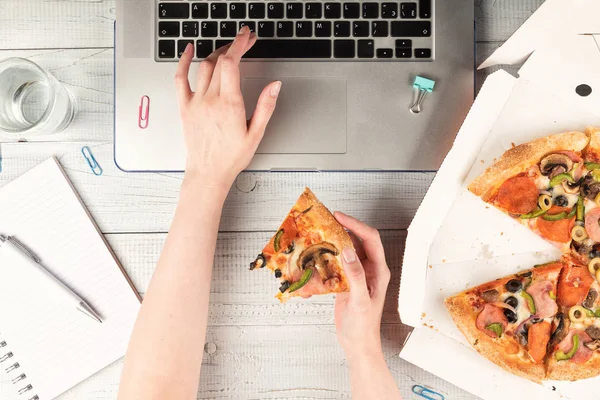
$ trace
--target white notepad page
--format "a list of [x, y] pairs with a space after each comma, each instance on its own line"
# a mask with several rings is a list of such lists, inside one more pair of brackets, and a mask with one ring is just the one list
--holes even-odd
[[11, 254], [0, 246], [0, 343], [6, 340], [7, 346], [0, 348], [0, 358], [10, 351], [14, 356], [0, 363], [1, 373], [16, 362], [21, 366], [8, 374], [11, 380], [23, 374], [28, 377], [14, 385], [15, 392], [30, 385], [32, 389], [14, 398], [47, 400], [52, 399], [124, 356], [128, 342], [140, 305], [137, 294], [64, 174], [57, 160], [52, 158], [0, 189], [0, 234], [14, 236], [33, 251], [41, 260], [43, 265], [84, 299], [103, 317], [103, 324], [98, 323], [75, 309], [55, 301], [49, 293], [48, 286], [33, 277], [30, 269], [11, 261]]

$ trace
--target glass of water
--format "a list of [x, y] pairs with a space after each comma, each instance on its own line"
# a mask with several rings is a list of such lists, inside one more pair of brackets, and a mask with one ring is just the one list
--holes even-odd
[[0, 136], [9, 139], [27, 138], [28, 136], [58, 133], [67, 128], [74, 118], [75, 112], [75, 103], [74, 99], [67, 89], [53, 76], [31, 61], [20, 58], [10, 58], [0, 62]]

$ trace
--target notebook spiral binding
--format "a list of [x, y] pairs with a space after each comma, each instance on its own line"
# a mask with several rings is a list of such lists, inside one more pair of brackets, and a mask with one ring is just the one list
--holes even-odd
[[13, 352], [8, 349], [8, 343], [0, 338], [0, 363], [7, 374], [15, 373], [19, 374], [11, 380], [11, 384], [23, 386], [16, 390], [18, 394], [25, 396], [29, 400], [39, 400], [38, 394], [31, 397], [31, 391], [34, 390], [33, 385], [23, 381], [27, 380], [27, 375], [24, 373], [19, 373], [20, 364], [15, 360]]

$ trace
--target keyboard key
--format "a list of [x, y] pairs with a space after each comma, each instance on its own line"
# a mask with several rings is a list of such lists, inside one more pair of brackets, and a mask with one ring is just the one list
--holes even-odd
[[356, 37], [368, 37], [369, 35], [369, 23], [366, 21], [355, 21], [352, 23], [353, 29], [353, 36]]
[[325, 8], [324, 12], [325, 18], [332, 19], [337, 19], [341, 18], [341, 4], [339, 3], [325, 3]]
[[334, 23], [334, 37], [350, 37], [350, 22], [342, 21], [338, 21]]
[[188, 19], [190, 15], [190, 7], [189, 3], [171, 3], [159, 3], [159, 18], [164, 19]]
[[218, 35], [218, 27], [217, 22], [202, 22], [201, 25], [201, 36], [204, 37], [217, 37]]
[[344, 3], [343, 6], [343, 18], [348, 19], [356, 19], [360, 18], [360, 4], [358, 3]]
[[396, 48], [396, 58], [411, 58], [412, 56], [412, 50], [409, 48]]
[[431, 0], [420, 0], [419, 3], [419, 12], [420, 18], [427, 19], [431, 18]]
[[205, 58], [209, 56], [213, 51], [213, 41], [211, 40], [198, 40], [196, 43], [196, 57], [199, 58]]
[[[264, 39], [257, 41], [253, 47], [245, 54], [244, 58], [331, 58], [331, 40], [327, 39]], [[217, 40], [217, 48], [224, 42], [223, 45], [229, 43], [229, 41], [224, 41]]]
[[312, 22], [310, 21], [299, 21], [297, 22], [296, 23], [296, 36], [299, 37], [312, 37]]
[[243, 26], [248, 26], [251, 32], [256, 32], [256, 22], [254, 21], [240, 21], [239, 24], [239, 30], [241, 30]]
[[229, 18], [232, 19], [245, 19], [246, 17], [246, 4], [243, 2], [230, 2], [229, 5]]
[[181, 56], [185, 50], [188, 44], [192, 44], [192, 46], [194, 45], [194, 41], [192, 40], [179, 40], [177, 46], [178, 50], [177, 55], [178, 53], [178, 57], [182, 57]]
[[282, 19], [284, 16], [284, 7], [283, 3], [268, 3], [267, 9], [268, 17], [268, 18], [273, 19]]
[[381, 14], [382, 18], [389, 19], [393, 19], [397, 18], [398, 14], [398, 4], [396, 3], [382, 3], [381, 8]]
[[334, 40], [334, 58], [355, 58], [355, 40]]
[[379, 8], [378, 3], [363, 3], [363, 18], [371, 19], [378, 18], [379, 16]]
[[174, 58], [175, 56], [175, 41], [173, 40], [159, 40], [158, 45], [158, 52], [159, 58]]
[[178, 22], [160, 22], [159, 25], [159, 37], [179, 37], [180, 33], [180, 23]]
[[233, 42], [232, 40], [217, 40], [215, 44], [215, 50], [219, 49], [219, 48], [227, 45]]
[[374, 41], [372, 40], [358, 40], [357, 47], [357, 54], [358, 58], [373, 58], [374, 56]]
[[227, 4], [225, 3], [212, 3], [211, 6], [211, 18], [214, 19], [223, 19], [227, 18]]
[[258, 24], [258, 36], [261, 37], [274, 37], [275, 35], [275, 31], [274, 22], [270, 21], [260, 21]]
[[376, 52], [377, 58], [391, 58], [393, 57], [393, 53], [392, 49], [386, 48], [382, 48], [377, 50]]
[[220, 26], [220, 36], [223, 37], [235, 37], [238, 31], [236, 28], [236, 23], [232, 21], [221, 21], [219, 22]]
[[372, 24], [372, 36], [375, 37], [387, 37], [389, 34], [389, 23], [386, 21], [373, 21]]
[[195, 21], [184, 21], [182, 24], [182, 36], [185, 37], [198, 37], [199, 33], [199, 23]]
[[330, 37], [331, 35], [331, 22], [329, 21], [317, 21], [319, 22], [315, 22], [315, 36], [318, 37]]
[[320, 3], [307, 3], [305, 7], [305, 17], [308, 19], [317, 19], [322, 18], [322, 4]]
[[303, 17], [303, 4], [299, 2], [295, 2], [297, 3], [287, 3], [286, 6], [286, 17], [289, 19], [299, 19]]
[[431, 22], [427, 21], [391, 21], [391, 37], [431, 37]]
[[265, 4], [263, 3], [250, 3], [248, 9], [249, 7], [249, 18], [254, 19], [260, 19], [265, 18]]
[[395, 42], [395, 47], [398, 48], [412, 48], [412, 40], [406, 39], [397, 39]]
[[277, 22], [277, 36], [280, 37], [293, 37], [294, 29], [293, 22], [287, 21], [279, 21], [281, 22]]
[[416, 3], [401, 3], [400, 12], [401, 19], [402, 18], [408, 19], [412, 19], [416, 18], [416, 7], [417, 7]]
[[431, 49], [421, 48], [417, 48], [419, 49], [415, 49], [414, 53], [416, 58], [431, 58]]
[[208, 18], [208, 4], [206, 3], [193, 3], [192, 6], [192, 18], [197, 19], [204, 19]]

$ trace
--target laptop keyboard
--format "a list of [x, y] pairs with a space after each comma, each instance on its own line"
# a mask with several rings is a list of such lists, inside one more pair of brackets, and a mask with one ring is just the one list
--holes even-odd
[[246, 59], [268, 59], [338, 61], [350, 60], [423, 61], [433, 61], [433, 0], [422, 0], [395, 2], [337, 1], [321, 2], [297, 1], [180, 1], [158, 1], [156, 52], [157, 61], [177, 61], [189, 42], [195, 45], [195, 59], [203, 59], [216, 49], [231, 42], [241, 27], [247, 25], [260, 39], [245, 56]]

